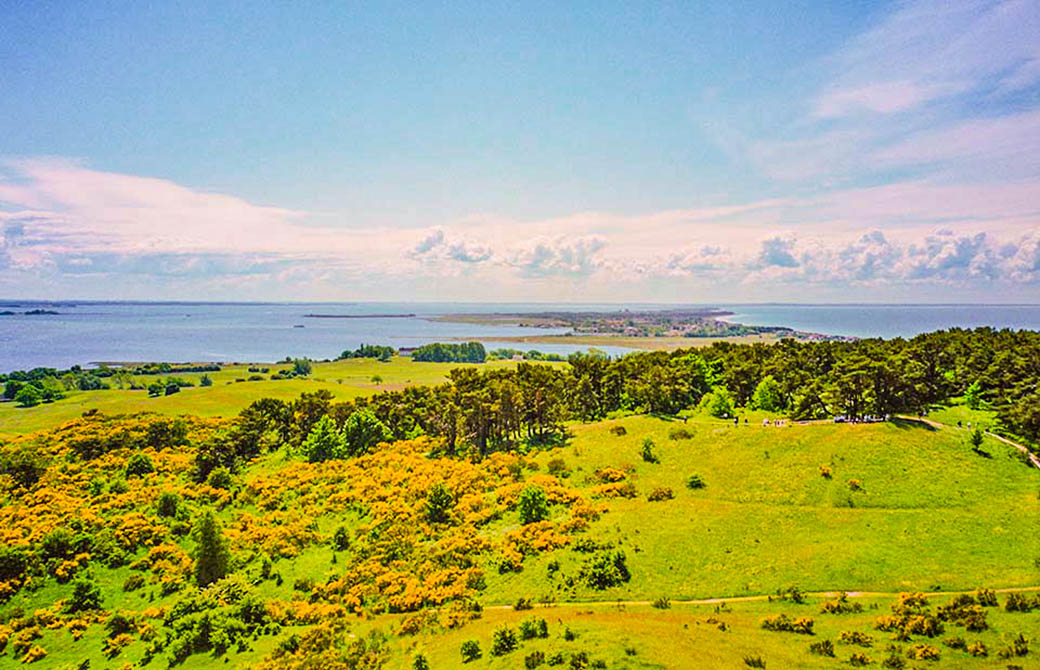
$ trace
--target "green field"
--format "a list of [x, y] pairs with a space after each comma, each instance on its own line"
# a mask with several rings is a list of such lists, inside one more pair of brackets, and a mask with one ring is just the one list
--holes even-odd
[[[170, 415], [190, 414], [200, 416], [232, 416], [257, 398], [266, 397], [291, 400], [303, 393], [324, 389], [343, 399], [416, 385], [428, 385], [443, 382], [456, 363], [417, 363], [408, 358], [395, 357], [386, 363], [373, 359], [349, 359], [325, 363], [314, 363], [311, 376], [275, 381], [246, 381], [253, 373], [248, 372], [249, 365], [233, 365], [209, 374], [214, 383], [212, 387], [198, 387], [202, 373], [176, 373], [172, 375], [196, 383], [195, 387], [182, 389], [180, 393], [152, 398], [143, 390], [71, 391], [67, 397], [54, 403], [28, 408], [20, 408], [13, 402], [0, 402], [0, 438], [48, 428], [81, 415], [85, 411], [93, 409], [109, 414], [121, 414], [147, 411]], [[134, 379], [146, 386], [158, 377], [153, 375], [138, 375]], [[480, 365], [484, 367], [514, 366], [512, 361], [495, 361]], [[272, 372], [292, 366], [273, 364], [261, 364]], [[382, 381], [372, 381], [378, 375]]]

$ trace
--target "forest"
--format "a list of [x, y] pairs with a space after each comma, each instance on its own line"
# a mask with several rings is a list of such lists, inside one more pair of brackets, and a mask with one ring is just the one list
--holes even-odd
[[572, 354], [565, 369], [523, 362], [514, 368], [482, 371], [469, 366], [452, 370], [447, 384], [418, 386], [335, 403], [329, 393], [306, 394], [294, 402], [261, 400], [241, 413], [229, 453], [251, 453], [268, 432], [300, 445], [320, 418], [327, 415], [341, 428], [356, 411], [364, 409], [398, 440], [426, 435], [441, 439], [448, 455], [472, 449], [480, 456], [499, 450], [549, 443], [562, 437], [566, 420], [594, 421], [622, 411], [670, 415], [705, 404], [715, 416], [734, 416], [739, 406], [780, 412], [796, 420], [926, 413], [932, 404], [963, 395], [974, 409], [983, 405], [996, 411], [1005, 430], [1035, 443], [1040, 437], [1040, 333], [979, 329], [940, 331], [906, 340], [808, 341], [785, 340], [775, 345], [718, 343], [696, 350], [639, 353], [616, 358], [593, 354]]

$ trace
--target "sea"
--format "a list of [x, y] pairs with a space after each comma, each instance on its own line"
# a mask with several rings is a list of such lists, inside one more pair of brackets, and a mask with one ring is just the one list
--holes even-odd
[[[724, 304], [680, 305], [666, 304], [428, 303], [246, 303], [47, 301], [0, 300], [0, 316], [0, 373], [40, 366], [60, 368], [104, 362], [271, 362], [288, 357], [333, 358], [364, 343], [411, 347], [436, 341], [478, 340], [491, 349], [504, 347], [564, 354], [588, 349], [587, 345], [566, 343], [530, 344], [508, 338], [566, 333], [566, 329], [554, 329], [444, 322], [434, 318], [444, 314], [509, 312], [639, 310], [685, 308], [712, 308], [733, 312], [726, 320], [752, 325], [783, 326], [815, 333], [862, 337], [907, 337], [944, 328], [988, 326], [999, 328], [1040, 330], [1040, 305]], [[352, 315], [363, 318], [308, 318], [308, 314]], [[629, 352], [625, 347], [600, 347], [613, 356]], [[58, 314], [24, 315], [31, 310], [47, 310]]]

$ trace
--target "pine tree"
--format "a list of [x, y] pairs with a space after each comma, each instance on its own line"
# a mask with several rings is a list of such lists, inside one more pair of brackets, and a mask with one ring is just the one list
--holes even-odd
[[211, 512], [207, 512], [200, 521], [196, 530], [196, 535], [198, 544], [195, 569], [195, 576], [198, 586], [206, 586], [223, 578], [229, 572], [230, 554], [226, 540], [223, 535], [219, 524]]
[[455, 505], [454, 497], [449, 487], [442, 482], [437, 482], [431, 488], [428, 494], [425, 508], [427, 519], [432, 523], [443, 523], [449, 521], [451, 509]]
[[324, 415], [315, 424], [308, 435], [301, 448], [301, 452], [309, 462], [315, 463], [333, 459], [344, 458], [344, 439], [341, 433], [337, 430], [334, 422], [328, 415]]

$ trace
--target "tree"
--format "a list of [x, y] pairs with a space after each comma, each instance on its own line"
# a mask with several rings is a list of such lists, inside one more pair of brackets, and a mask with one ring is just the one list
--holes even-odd
[[203, 374], [200, 379], [200, 387], [211, 387], [213, 384], [213, 380], [209, 375]]
[[983, 442], [983, 434], [981, 430], [976, 427], [971, 434], [969, 439], [972, 446], [973, 451], [978, 452], [980, 449]]
[[389, 442], [393, 436], [387, 426], [368, 409], [358, 409], [353, 412], [346, 421], [342, 434], [347, 454], [354, 456], [362, 455], [381, 442]]
[[450, 489], [447, 485], [442, 482], [437, 482], [430, 488], [425, 505], [426, 517], [432, 523], [443, 523], [449, 520], [451, 510], [455, 503], [454, 498]]
[[86, 578], [79, 578], [73, 584], [72, 594], [66, 602], [64, 608], [66, 613], [70, 614], [85, 611], [100, 609], [102, 601], [102, 596], [100, 587], [94, 582]]
[[753, 406], [764, 411], [775, 412], [783, 410], [785, 405], [783, 393], [782, 389], [779, 383], [772, 375], [768, 375], [759, 382], [754, 391], [752, 397], [752, 402]]
[[707, 410], [710, 415], [719, 418], [727, 418], [733, 415], [734, 411], [734, 406], [732, 397], [728, 390], [723, 387], [715, 387], [711, 392], [703, 397], [702, 404]]
[[523, 524], [529, 524], [544, 520], [548, 517], [549, 509], [549, 501], [543, 489], [533, 485], [529, 485], [520, 494], [518, 501], [518, 508], [520, 513], [520, 517]]
[[212, 512], [207, 511], [198, 524], [196, 529], [197, 549], [196, 561], [194, 573], [196, 581], [199, 586], [206, 586], [223, 578], [228, 574], [231, 555], [219, 524]]
[[311, 362], [307, 359], [295, 359], [293, 362], [293, 371], [296, 376], [306, 376], [311, 374], [312, 369]]
[[329, 416], [325, 415], [315, 424], [301, 447], [301, 453], [308, 461], [313, 463], [342, 458], [345, 454], [344, 441], [343, 435], [337, 430], [334, 422]]
[[18, 390], [14, 397], [15, 402], [21, 407], [26, 408], [38, 405], [42, 402], [43, 396], [42, 392], [34, 385], [30, 384], [26, 384]]
[[968, 407], [973, 410], [977, 410], [980, 409], [982, 402], [982, 388], [979, 380], [975, 380], [966, 390], [964, 396], [965, 401]]

